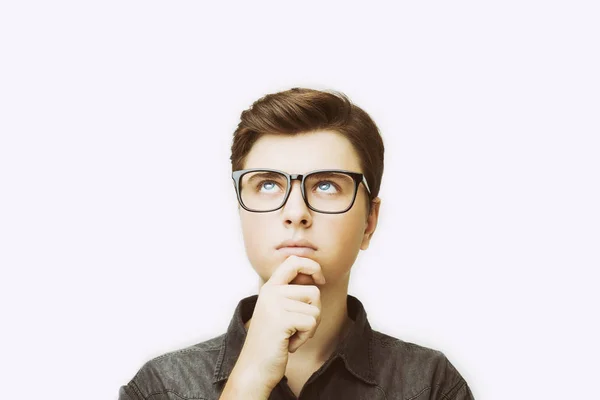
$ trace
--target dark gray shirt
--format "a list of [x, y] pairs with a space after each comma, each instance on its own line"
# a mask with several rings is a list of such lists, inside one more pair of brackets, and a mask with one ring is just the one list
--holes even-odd
[[[345, 399], [376, 400], [380, 399], [417, 400], [433, 399], [454, 400], [472, 400], [473, 396], [467, 383], [442, 352], [398, 339], [371, 329], [363, 304], [355, 296], [347, 295], [348, 315], [354, 322], [350, 330], [327, 361], [310, 377], [300, 392], [298, 399]], [[129, 383], [119, 389], [119, 400], [168, 400], [194, 399], [217, 400], [239, 356], [247, 334], [244, 324], [252, 315], [258, 295], [243, 298], [238, 304], [226, 333], [195, 345], [157, 357], [145, 363]], [[284, 377], [271, 393], [270, 400], [292, 400], [296, 398]]]

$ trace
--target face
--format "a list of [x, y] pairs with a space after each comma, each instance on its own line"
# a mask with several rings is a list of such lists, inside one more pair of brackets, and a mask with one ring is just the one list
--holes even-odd
[[[314, 260], [320, 264], [327, 281], [327, 286], [348, 281], [350, 270], [360, 250], [366, 250], [376, 227], [380, 202], [379, 197], [373, 200], [371, 213], [367, 216], [368, 193], [364, 185], [360, 184], [354, 205], [347, 212], [340, 214], [323, 214], [309, 209], [302, 198], [300, 181], [293, 181], [291, 192], [285, 205], [278, 210], [264, 213], [249, 212], [238, 206], [246, 252], [251, 264], [259, 276], [261, 285], [269, 279], [273, 271], [291, 254], [276, 247], [283, 241], [290, 239], [294, 240], [307, 239], [317, 248], [304, 256]], [[328, 130], [303, 134], [291, 135], [263, 135], [255, 143], [247, 156], [243, 169], [258, 168], [267, 168], [280, 170], [292, 174], [304, 174], [310, 171], [320, 169], [339, 169], [363, 173], [358, 156], [350, 142], [344, 136]], [[314, 284], [311, 277], [300, 273], [291, 283], [298, 284]]]

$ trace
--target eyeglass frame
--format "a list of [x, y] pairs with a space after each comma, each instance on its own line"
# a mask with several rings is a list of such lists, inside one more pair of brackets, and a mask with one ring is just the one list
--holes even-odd
[[[296, 180], [300, 181], [300, 184], [302, 197], [307, 207], [315, 212], [327, 214], [341, 214], [350, 210], [354, 205], [360, 184], [363, 183], [370, 197], [371, 191], [369, 187], [365, 176], [361, 173], [346, 170], [336, 169], [325, 169], [313, 170], [303, 174], [289, 174], [280, 170], [265, 168], [252, 168], [233, 171], [232, 176], [237, 197], [239, 203], [246, 211], [258, 213], [272, 212], [281, 209], [287, 203], [292, 187], [292, 181]], [[331, 212], [318, 210], [312, 207], [308, 202], [305, 192], [305, 180], [307, 176], [320, 172], [327, 172], [342, 173], [350, 176], [355, 181], [355, 187], [353, 199], [348, 208], [342, 211]], [[245, 206], [241, 198], [240, 181], [241, 177], [247, 173], [260, 171], [280, 173], [286, 177], [287, 183], [286, 193], [280, 206], [270, 210], [262, 211], [252, 210]]]

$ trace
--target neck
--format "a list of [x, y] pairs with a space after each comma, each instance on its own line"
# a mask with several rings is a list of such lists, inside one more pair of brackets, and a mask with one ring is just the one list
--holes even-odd
[[349, 318], [347, 310], [347, 285], [345, 290], [321, 290], [321, 302], [322, 306], [320, 323], [313, 337], [306, 342], [294, 353], [289, 354], [290, 361], [299, 360], [310, 363], [324, 363], [336, 349], [338, 345], [344, 338], [351, 326], [353, 321]]

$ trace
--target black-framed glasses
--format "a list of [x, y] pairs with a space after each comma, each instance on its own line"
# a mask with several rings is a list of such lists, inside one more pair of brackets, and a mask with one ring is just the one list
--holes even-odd
[[234, 171], [232, 175], [239, 203], [245, 210], [253, 212], [268, 212], [277, 210], [283, 207], [289, 197], [293, 180], [301, 180], [301, 191], [304, 201], [308, 208], [319, 213], [336, 214], [343, 213], [349, 210], [354, 204], [360, 183], [363, 183], [370, 196], [370, 190], [364, 174], [350, 171], [336, 169], [316, 170], [303, 174], [290, 174], [278, 170], [262, 168], [254, 168]]

